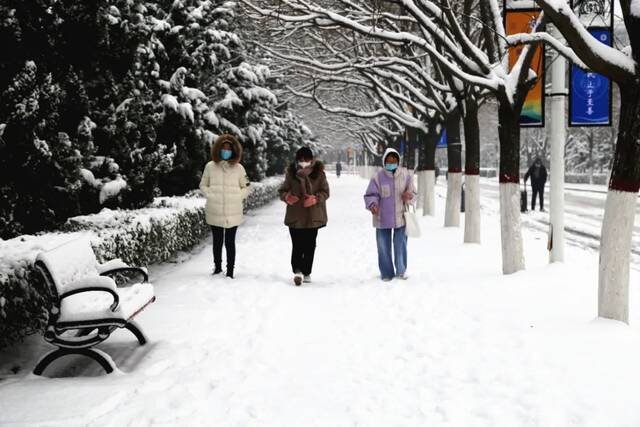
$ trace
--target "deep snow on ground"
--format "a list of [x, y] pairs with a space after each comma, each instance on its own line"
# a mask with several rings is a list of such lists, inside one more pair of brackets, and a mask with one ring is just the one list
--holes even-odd
[[[639, 426], [640, 418], [636, 389], [640, 379], [640, 308], [636, 288], [632, 291], [631, 326], [595, 318], [597, 303], [597, 253], [569, 246], [565, 265], [547, 265], [546, 235], [533, 230], [524, 229], [527, 270], [510, 276], [501, 275], [498, 216], [489, 208], [483, 212], [483, 245], [463, 245], [461, 229], [443, 229], [444, 200], [439, 198], [436, 218], [422, 218], [423, 237], [409, 242], [409, 280], [384, 283], [378, 280], [374, 232], [361, 197], [367, 182], [355, 176], [331, 177], [330, 225], [319, 233], [314, 283], [297, 288], [291, 284], [288, 231], [282, 224], [284, 205], [278, 201], [252, 213], [238, 233], [237, 280], [210, 276], [211, 258], [209, 242], [178, 261], [150, 268], [158, 300], [138, 317], [151, 342], [143, 348], [124, 330], [99, 347], [111, 354], [122, 372], [106, 376], [90, 360], [66, 358], [51, 366], [42, 379], [28, 373], [48, 347], [36, 336], [0, 355], [0, 425], [147, 425], [151, 424], [236, 426], [506, 426]], [[631, 283], [637, 283], [638, 273], [632, 270]]]

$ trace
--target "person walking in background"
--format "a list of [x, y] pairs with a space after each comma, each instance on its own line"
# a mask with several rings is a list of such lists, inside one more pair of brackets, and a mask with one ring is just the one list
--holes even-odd
[[223, 134], [218, 137], [211, 149], [211, 160], [206, 165], [203, 172], [199, 188], [206, 197], [205, 214], [207, 223], [211, 226], [213, 237], [214, 276], [222, 272], [222, 247], [225, 246], [226, 250], [227, 265], [226, 276], [230, 278], [234, 278], [234, 273], [236, 253], [235, 240], [237, 229], [243, 219], [243, 202], [249, 191], [249, 182], [244, 168], [240, 163], [242, 155], [242, 148], [240, 143], [233, 135]]
[[339, 160], [336, 164], [336, 176], [339, 178], [341, 174], [342, 169], [342, 165], [340, 161]]
[[524, 176], [525, 186], [529, 177], [531, 177], [532, 194], [531, 209], [534, 212], [536, 203], [536, 196], [539, 195], [540, 205], [540, 211], [544, 212], [544, 189], [547, 179], [547, 171], [540, 158], [537, 157]]
[[326, 201], [330, 195], [329, 185], [324, 170], [323, 163], [314, 159], [313, 152], [307, 147], [302, 147], [296, 153], [294, 163], [290, 165], [286, 172], [285, 179], [279, 190], [280, 199], [287, 204], [284, 224], [289, 227], [292, 244], [291, 264], [294, 275], [294, 285], [299, 286], [303, 283], [310, 283], [315, 253], [318, 230], [327, 224], [327, 219]]
[[[406, 280], [407, 256], [407, 237], [405, 232], [406, 226], [404, 216], [405, 205], [409, 203], [414, 199], [416, 192], [412, 177], [407, 169], [399, 166], [400, 156], [396, 149], [388, 148], [382, 157], [383, 169], [376, 173], [370, 181], [364, 197], [365, 206], [373, 215], [373, 224], [376, 229], [376, 237], [379, 269], [383, 281], [390, 281], [395, 277]], [[393, 247], [393, 260], [392, 257], [392, 245]]]

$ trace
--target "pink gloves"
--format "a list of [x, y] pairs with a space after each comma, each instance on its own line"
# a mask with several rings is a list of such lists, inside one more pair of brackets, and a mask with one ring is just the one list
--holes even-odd
[[308, 208], [316, 204], [317, 204], [317, 197], [314, 195], [306, 195], [304, 200], [303, 205], [305, 208]]
[[[303, 202], [303, 207], [308, 208], [317, 204], [317, 197], [314, 195], [306, 195]], [[294, 205], [300, 201], [299, 197], [290, 193], [286, 193], [288, 194], [285, 197], [285, 202], [290, 205]]]
[[285, 195], [285, 202], [290, 205], [294, 205], [296, 203], [300, 200], [299, 197], [296, 196], [290, 193], [287, 193], [286, 197]]

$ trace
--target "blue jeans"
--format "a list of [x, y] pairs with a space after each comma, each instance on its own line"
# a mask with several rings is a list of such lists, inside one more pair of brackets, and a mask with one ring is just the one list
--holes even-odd
[[[393, 229], [376, 229], [376, 237], [378, 253], [378, 263], [382, 279], [390, 279], [397, 275], [405, 274], [407, 265], [407, 237], [405, 231], [405, 226]], [[393, 262], [392, 259], [392, 240], [393, 242]], [[394, 268], [394, 261], [395, 263], [395, 271]]]

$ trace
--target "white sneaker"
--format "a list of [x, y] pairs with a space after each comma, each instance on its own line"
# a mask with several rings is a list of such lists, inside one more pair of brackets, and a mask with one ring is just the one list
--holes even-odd
[[303, 279], [303, 283], [311, 283], [312, 281], [311, 276], [309, 275], [304, 275]]
[[407, 272], [396, 275], [396, 278], [403, 280], [407, 280], [408, 279], [408, 275], [405, 273]]
[[303, 280], [303, 275], [300, 273], [296, 273], [294, 276], [294, 283], [296, 286], [300, 286]]

